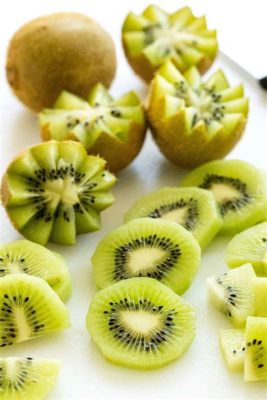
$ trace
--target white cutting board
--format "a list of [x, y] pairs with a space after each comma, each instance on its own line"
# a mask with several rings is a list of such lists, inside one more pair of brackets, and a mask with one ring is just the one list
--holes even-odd
[[[218, 328], [231, 327], [225, 318], [207, 304], [205, 280], [208, 276], [226, 271], [224, 260], [224, 250], [229, 238], [217, 238], [203, 255], [198, 275], [190, 289], [184, 296], [197, 310], [197, 329], [196, 338], [188, 352], [179, 360], [160, 370], [145, 372], [130, 370], [115, 366], [105, 361], [90, 338], [85, 326], [85, 319], [90, 300], [96, 291], [92, 278], [90, 258], [99, 239], [112, 229], [122, 223], [123, 214], [134, 201], [147, 192], [166, 186], [176, 186], [185, 172], [169, 164], [160, 154], [148, 133], [145, 145], [140, 155], [130, 168], [119, 174], [119, 180], [113, 191], [117, 202], [103, 214], [103, 227], [101, 231], [79, 237], [76, 245], [72, 247], [49, 245], [50, 249], [56, 250], [64, 256], [70, 269], [73, 285], [73, 294], [67, 305], [71, 313], [72, 328], [65, 332], [38, 339], [1, 350], [0, 356], [25, 356], [59, 358], [63, 364], [59, 381], [49, 398], [54, 400], [111, 399], [234, 399], [267, 399], [267, 385], [261, 382], [250, 384], [243, 382], [242, 374], [231, 374], [227, 371], [218, 348], [217, 339]], [[93, 17], [103, 24], [116, 41], [118, 61], [117, 75], [111, 91], [116, 96], [135, 88], [143, 97], [148, 89], [133, 73], [126, 63], [120, 44], [120, 25], [128, 10], [134, 8], [137, 13], [149, 3], [141, 0], [129, 1], [78, 0], [68, 1], [20, 1], [10, 0], [2, 5], [0, 31], [2, 45], [1, 58], [1, 112], [2, 116], [1, 133], [2, 138], [1, 155], [1, 173], [14, 155], [26, 147], [40, 142], [36, 116], [22, 106], [11, 93], [5, 81], [4, 70], [4, 53], [9, 37], [21, 24], [34, 17], [56, 11], [81, 11]], [[211, 70], [222, 66], [233, 84], [244, 82], [247, 94], [251, 100], [251, 110], [245, 136], [229, 157], [244, 159], [262, 168], [266, 168], [266, 152], [267, 146], [266, 118], [267, 96], [248, 75], [232, 65], [220, 56]], [[220, 37], [226, 37], [224, 43], [232, 43], [229, 39], [230, 31], [236, 41], [243, 37], [243, 32], [237, 38], [236, 17], [230, 14], [225, 2], [204, 1], [200, 3], [196, 1], [190, 1], [198, 13], [207, 12], [213, 23], [221, 28]], [[14, 230], [1, 209], [1, 243], [20, 238], [19, 234]], [[242, 2], [230, 2], [236, 11], [242, 4], [242, 15], [249, 17], [250, 9]], [[154, 1], [170, 10], [174, 7], [181, 7], [184, 2]], [[257, 21], [251, 21], [249, 31], [257, 30]]]

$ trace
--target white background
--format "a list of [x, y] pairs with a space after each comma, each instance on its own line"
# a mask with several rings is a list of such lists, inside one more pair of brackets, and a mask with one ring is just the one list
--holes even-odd
[[[64, 255], [72, 276], [74, 294], [67, 304], [72, 318], [72, 328], [65, 332], [18, 345], [1, 351], [0, 356], [25, 356], [59, 358], [62, 363], [61, 375], [57, 385], [50, 395], [50, 399], [166, 399], [220, 399], [267, 399], [267, 387], [263, 382], [250, 384], [243, 382], [242, 374], [230, 374], [226, 369], [217, 345], [218, 328], [231, 327], [224, 318], [206, 303], [205, 277], [227, 270], [222, 257], [229, 238], [217, 238], [204, 254], [197, 278], [184, 297], [197, 309], [197, 335], [192, 347], [180, 360], [160, 370], [145, 372], [123, 369], [106, 362], [90, 339], [85, 327], [85, 318], [90, 299], [96, 291], [92, 280], [90, 258], [99, 239], [107, 232], [122, 223], [123, 212], [142, 194], [164, 186], [177, 185], [184, 172], [168, 164], [160, 154], [148, 135], [143, 151], [131, 167], [118, 175], [119, 181], [113, 191], [117, 202], [103, 214], [103, 229], [96, 233], [79, 237], [76, 245], [72, 247], [48, 245], [52, 249]], [[0, 5], [1, 69], [1, 168], [2, 174], [8, 162], [21, 150], [40, 141], [36, 116], [21, 105], [11, 93], [6, 83], [4, 71], [5, 51], [9, 38], [20, 25], [37, 16], [57, 11], [79, 11], [89, 15], [101, 23], [112, 36], [116, 44], [118, 63], [117, 74], [111, 90], [115, 96], [135, 88], [143, 97], [148, 89], [133, 73], [126, 63], [120, 44], [120, 29], [123, 19], [129, 10], [140, 12], [149, 3], [141, 0], [129, 1], [77, 0], [67, 1], [20, 1], [10, 0]], [[210, 1], [188, 1], [196, 14], [206, 13], [210, 27], [218, 29], [221, 48], [228, 54], [259, 75], [267, 74], [266, 30], [266, 1]], [[267, 96], [257, 85], [250, 76], [220, 56], [212, 69], [223, 66], [232, 83], [243, 81], [251, 101], [251, 110], [245, 136], [229, 157], [247, 160], [262, 168], [266, 168], [266, 118]], [[0, 242], [6, 242], [19, 238], [1, 208]], [[153, 1], [170, 11], [183, 6], [183, 1]]]

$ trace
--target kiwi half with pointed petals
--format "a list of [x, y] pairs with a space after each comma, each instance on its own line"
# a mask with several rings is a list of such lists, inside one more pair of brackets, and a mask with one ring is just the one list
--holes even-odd
[[197, 67], [200, 73], [204, 73], [212, 64], [217, 54], [218, 46], [215, 30], [208, 30], [205, 17], [195, 17], [189, 7], [184, 7], [174, 12], [169, 14], [157, 6], [153, 5], [149, 5], [140, 16], [130, 12], [127, 16], [123, 24], [122, 31], [122, 40], [125, 53], [129, 63], [135, 72], [143, 79], [148, 82], [152, 79], [155, 72], [167, 59], [170, 59], [180, 71], [184, 71], [193, 65]]
[[113, 171], [117, 171], [122, 169], [129, 165], [137, 155], [142, 147], [146, 131], [146, 120], [142, 104], [137, 96], [134, 92], [129, 92], [117, 99], [113, 99], [103, 85], [97, 84], [90, 92], [87, 101], [68, 92], [62, 92], [57, 100], [53, 109], [47, 109], [43, 110], [39, 117], [39, 122], [42, 134], [44, 140], [54, 139], [59, 141], [69, 139], [81, 142], [85, 147], [89, 154], [101, 155], [107, 162], [108, 168]]
[[151, 84], [148, 105], [148, 120], [155, 140], [160, 150], [169, 161], [184, 168], [192, 168], [211, 160], [224, 158], [235, 145], [241, 137], [246, 124], [248, 111], [248, 99], [244, 97], [243, 86], [230, 87], [222, 70], [217, 70], [210, 78], [203, 81], [197, 69], [193, 66], [182, 75], [172, 62], [167, 61], [157, 72]]
[[25, 237], [40, 244], [45, 245], [50, 241], [62, 244], [74, 244], [76, 240], [76, 235], [100, 229], [101, 224], [100, 219], [100, 212], [112, 204], [114, 199], [109, 190], [114, 184], [116, 180], [114, 176], [105, 169], [106, 161], [98, 156], [88, 155], [84, 147], [81, 143], [70, 141], [59, 142], [55, 141], [49, 141], [32, 147], [19, 154], [10, 164], [3, 178], [1, 192], [2, 202], [13, 225]]

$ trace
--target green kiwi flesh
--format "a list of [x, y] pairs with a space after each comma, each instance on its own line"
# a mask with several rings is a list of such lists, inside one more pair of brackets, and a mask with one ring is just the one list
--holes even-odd
[[58, 376], [60, 367], [58, 360], [34, 359], [31, 357], [23, 358], [9, 357], [7, 358], [0, 358], [0, 396], [1, 400], [43, 400], [54, 386]]
[[210, 67], [217, 53], [218, 47], [216, 36], [216, 31], [208, 30], [205, 17], [195, 17], [189, 7], [184, 7], [174, 12], [169, 14], [155, 5], [149, 5], [140, 16], [130, 12], [124, 21], [122, 29], [122, 41], [127, 59], [134, 71], [143, 79], [148, 82], [152, 79], [155, 71], [169, 58], [179, 70], [184, 71], [189, 67], [195, 65], [202, 74]]
[[98, 154], [106, 160], [110, 170], [116, 171], [126, 167], [138, 154], [142, 146], [145, 137], [146, 127], [146, 121], [142, 104], [137, 96], [134, 92], [129, 92], [117, 99], [113, 99], [103, 85], [97, 84], [90, 92], [87, 100], [82, 99], [68, 92], [62, 92], [55, 104], [54, 109], [44, 109], [39, 116], [39, 123], [42, 134], [44, 140], [48, 140], [53, 139], [62, 141], [70, 139], [81, 142], [90, 154]]
[[157, 72], [151, 84], [148, 105], [148, 120], [155, 140], [159, 148], [168, 160], [184, 168], [196, 167], [211, 160], [224, 158], [240, 139], [245, 127], [248, 113], [248, 99], [244, 97], [243, 86], [230, 87], [222, 70], [218, 70], [204, 82], [196, 68], [192, 67], [182, 75], [171, 62], [167, 61]]
[[222, 220], [217, 208], [216, 203], [212, 194], [205, 190], [193, 187], [189, 188], [164, 188], [144, 196], [134, 203], [124, 216], [124, 221], [127, 222], [135, 218], [147, 217], [157, 219], [168, 220], [180, 224], [186, 229], [191, 232], [200, 245], [202, 249], [206, 248], [221, 228], [222, 224]]
[[[27, 274], [39, 277], [45, 280], [57, 294], [58, 294], [62, 301], [67, 300], [71, 293], [71, 284], [68, 269], [64, 262], [63, 258], [40, 245], [26, 240], [18, 240], [13, 242], [0, 246], [0, 279], [5, 276], [11, 274]], [[59, 289], [64, 285], [65, 287], [65, 292]], [[69, 288], [67, 291], [67, 284]]]
[[249, 263], [245, 265], [229, 271], [218, 277], [210, 277], [207, 279], [208, 295], [210, 302], [221, 312], [225, 314], [228, 319], [235, 327], [240, 328], [245, 327], [247, 316], [255, 315], [254, 296], [253, 287], [255, 275], [253, 268]]
[[0, 301], [1, 305], [0, 320], [0, 347], [4, 347], [35, 338], [54, 332], [60, 331], [69, 327], [70, 323], [68, 311], [64, 304], [57, 295], [43, 279], [25, 274], [11, 274], [0, 279]]
[[165, 220], [146, 218], [142, 218], [133, 220], [107, 234], [100, 242], [97, 246], [92, 258], [94, 277], [97, 287], [102, 288], [113, 284], [118, 281], [135, 277], [148, 277], [156, 279], [170, 287], [180, 295], [187, 290], [191, 284], [196, 274], [200, 261], [201, 252], [198, 243], [191, 234], [181, 226], [172, 222]]
[[220, 329], [219, 334], [219, 343], [221, 351], [228, 369], [232, 372], [244, 371], [245, 344], [245, 331], [240, 329]]
[[105, 160], [97, 156], [88, 155], [82, 144], [71, 141], [49, 141], [29, 148], [15, 158], [9, 166], [3, 178], [1, 190], [2, 202], [13, 225], [20, 233], [28, 239], [43, 245], [49, 241], [61, 244], [74, 244], [76, 240], [76, 235], [100, 229], [100, 212], [112, 204], [114, 199], [109, 190], [114, 184], [116, 180], [114, 176], [105, 169]]
[[181, 183], [181, 186], [196, 186], [211, 191], [214, 196], [219, 208], [223, 221], [221, 232], [227, 234], [234, 234], [241, 231], [266, 219], [267, 189], [267, 182], [263, 172], [247, 162], [238, 160], [216, 160], [205, 164], [195, 169], [186, 176]]
[[92, 301], [87, 316], [87, 326], [92, 338], [106, 359], [113, 363], [121, 365], [125, 367], [141, 369], [153, 369], [162, 367], [180, 357], [188, 348], [192, 342], [195, 334], [195, 313], [190, 305], [166, 286], [154, 279], [148, 278], [133, 278], [116, 283], [98, 292]]
[[254, 291], [255, 307], [255, 316], [266, 317], [267, 317], [267, 277], [261, 277], [259, 278], [255, 278], [254, 283], [254, 288], [253, 286]]
[[252, 381], [267, 380], [267, 318], [253, 317], [248, 317], [246, 327], [246, 333], [245, 337], [246, 345], [245, 359], [244, 370], [244, 377], [245, 381]]
[[226, 249], [225, 260], [227, 264], [230, 268], [234, 268], [239, 266], [245, 263], [250, 263], [253, 267], [257, 275], [262, 276], [267, 276], [267, 222], [264, 222], [251, 227], [244, 231], [236, 235], [229, 243]]

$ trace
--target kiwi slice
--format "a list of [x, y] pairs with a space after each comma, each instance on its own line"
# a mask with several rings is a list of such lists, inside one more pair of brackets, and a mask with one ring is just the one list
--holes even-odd
[[209, 69], [215, 58], [218, 50], [218, 46], [215, 30], [208, 30], [206, 22], [205, 16], [195, 17], [189, 7], [184, 7], [174, 12], [169, 14], [157, 6], [153, 5], [149, 5], [140, 16], [130, 12], [124, 21], [122, 29], [122, 40], [125, 53], [129, 63], [135, 72], [143, 79], [148, 82], [152, 79], [155, 71], [168, 59], [172, 61], [180, 71], [184, 71], [194, 64], [202, 74]]
[[220, 329], [219, 334], [219, 343], [224, 359], [229, 370], [233, 372], [240, 371], [244, 371], [245, 343], [245, 331], [240, 329]]
[[87, 327], [93, 339], [105, 357], [112, 362], [127, 367], [141, 369], [153, 369], [161, 367], [180, 357], [188, 348], [194, 339], [195, 331], [195, 314], [191, 306], [169, 288], [154, 279], [148, 278], [134, 278], [118, 282], [100, 291], [93, 299], [87, 315]]
[[151, 84], [148, 105], [148, 119], [155, 140], [160, 150], [169, 161], [184, 168], [192, 168], [211, 160], [224, 158], [239, 140], [245, 128], [248, 111], [248, 99], [244, 97], [243, 86], [229, 87], [228, 81], [222, 70], [218, 70], [208, 79], [203, 82], [197, 69], [193, 66], [182, 75], [171, 61], [167, 61], [158, 70]]
[[266, 219], [267, 189], [267, 181], [265, 175], [258, 169], [252, 165], [244, 161], [238, 160], [216, 160], [205, 164], [195, 169], [184, 178], [181, 184], [183, 186], [196, 186], [208, 190], [212, 192], [218, 205], [223, 221], [221, 232], [228, 234], [234, 234]]
[[134, 218], [147, 217], [157, 219], [168, 220], [180, 224], [186, 229], [191, 232], [200, 245], [202, 249], [206, 248], [221, 228], [222, 224], [222, 220], [212, 194], [205, 190], [193, 187], [191, 188], [164, 188], [144, 196], [137, 201], [128, 211], [125, 215], [124, 219], [125, 223]]
[[59, 373], [59, 363], [57, 360], [37, 359], [30, 357], [25, 358], [9, 357], [7, 358], [0, 358], [0, 398], [3, 400], [43, 400], [55, 384]]
[[187, 290], [191, 284], [196, 274], [200, 260], [201, 251], [197, 242], [192, 235], [181, 226], [172, 222], [164, 220], [154, 220], [150, 218], [136, 219], [112, 231], [103, 238], [98, 245], [92, 257], [92, 261], [94, 269], [94, 277], [97, 287], [103, 288], [123, 279], [128, 279], [134, 277], [150, 277], [158, 280], [170, 287], [176, 292], [181, 294]]
[[250, 381], [267, 380], [267, 318], [253, 317], [248, 317], [246, 327], [246, 333], [245, 337], [246, 343], [245, 361], [244, 368], [244, 377], [245, 381]]
[[243, 266], [230, 271], [218, 277], [209, 277], [207, 280], [208, 294], [210, 301], [219, 311], [223, 312], [233, 325], [238, 328], [242, 328], [245, 326], [247, 317], [255, 314], [253, 286], [255, 275], [253, 268], [249, 263]]
[[254, 289], [255, 309], [255, 314], [256, 316], [267, 317], [267, 278], [265, 277], [261, 277], [259, 278], [255, 278], [254, 283], [253, 289]]
[[226, 250], [225, 257], [226, 262], [230, 268], [234, 268], [239, 266], [245, 263], [250, 263], [253, 267], [257, 275], [263, 276], [267, 276], [267, 222], [263, 222], [242, 232], [238, 234], [232, 239], [228, 245]]
[[116, 180], [114, 176], [105, 169], [105, 160], [97, 156], [88, 156], [83, 145], [72, 141], [49, 141], [32, 147], [19, 154], [10, 164], [3, 178], [1, 192], [2, 202], [13, 225], [20, 233], [28, 239], [43, 245], [50, 241], [61, 244], [74, 244], [76, 240], [76, 235], [100, 229], [100, 212], [112, 204], [114, 200], [113, 196], [108, 191], [114, 184]]
[[[54, 253], [40, 245], [26, 240], [19, 240], [0, 246], [0, 278], [10, 274], [16, 274], [23, 273], [39, 277], [45, 280], [64, 302], [71, 295], [71, 283], [68, 270], [62, 257], [55, 253]], [[65, 285], [65, 291], [60, 289]]]
[[117, 171], [126, 167], [137, 155], [142, 147], [145, 136], [146, 128], [146, 121], [142, 104], [137, 96], [134, 92], [127, 93], [116, 100], [112, 98], [103, 85], [97, 84], [90, 93], [87, 101], [67, 92], [62, 92], [55, 104], [54, 109], [46, 109], [39, 115], [39, 123], [44, 140], [54, 139], [59, 140], [73, 139], [82, 143], [90, 154], [100, 154], [107, 162], [109, 169], [113, 171]]
[[60, 299], [47, 283], [41, 278], [25, 274], [11, 274], [0, 279], [0, 347], [8, 346], [13, 344], [31, 339], [53, 332], [65, 329], [71, 326], [67, 309]]

